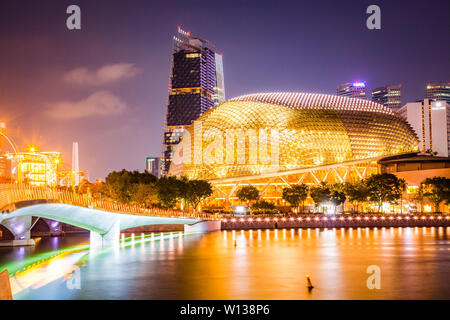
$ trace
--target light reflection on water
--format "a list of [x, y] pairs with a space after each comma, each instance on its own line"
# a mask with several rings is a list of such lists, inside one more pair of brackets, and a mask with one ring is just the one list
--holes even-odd
[[[252, 230], [225, 231], [208, 234], [184, 235], [180, 233], [165, 235], [163, 241], [158, 240], [160, 233], [147, 235], [144, 242], [140, 234], [133, 236], [134, 240], [130, 243], [122, 241], [120, 245], [102, 253], [90, 252], [88, 263], [80, 268], [81, 286], [80, 290], [69, 290], [65, 282], [61, 280], [29, 290], [15, 298], [30, 299], [446, 299], [450, 298], [450, 251], [449, 228], [367, 228]], [[8, 251], [0, 250], [0, 262], [9, 259], [20, 260], [27, 256], [51, 249], [65, 248], [69, 242], [86, 243], [86, 238], [42, 238], [33, 249], [15, 248]], [[366, 286], [367, 277], [366, 268], [371, 265], [378, 265], [381, 269], [381, 290], [369, 290]], [[310, 293], [306, 287], [305, 274], [310, 274], [314, 287]]]

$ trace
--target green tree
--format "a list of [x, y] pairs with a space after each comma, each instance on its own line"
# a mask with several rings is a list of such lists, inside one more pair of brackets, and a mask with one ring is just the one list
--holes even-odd
[[369, 194], [367, 186], [365, 180], [359, 180], [361, 181], [357, 181], [350, 183], [346, 183], [344, 186], [344, 191], [348, 199], [353, 205], [355, 208], [356, 206], [356, 211], [359, 212], [358, 208], [360, 203], [361, 205], [361, 212], [362, 210], [362, 205], [368, 200]]
[[369, 177], [366, 181], [367, 188], [369, 195], [369, 200], [378, 203], [378, 212], [380, 212], [382, 208], [382, 204], [385, 202], [397, 202], [402, 196], [403, 191], [405, 190], [406, 186], [404, 179], [400, 179], [393, 174], [387, 173], [380, 174], [376, 174]]
[[340, 205], [345, 203], [346, 199], [346, 195], [344, 189], [344, 185], [342, 184], [335, 184], [331, 186], [330, 191], [330, 200], [333, 204], [336, 207]]
[[160, 178], [157, 184], [157, 198], [163, 207], [169, 208], [173, 208], [180, 199], [185, 199], [187, 191], [187, 183], [185, 179], [178, 179], [173, 176], [165, 176]]
[[130, 203], [133, 197], [136, 190], [136, 185], [141, 184], [155, 184], [157, 180], [155, 176], [147, 172], [141, 173], [137, 171], [131, 171], [123, 170], [118, 172], [114, 171], [109, 174], [108, 175], [105, 180], [104, 190], [107, 196], [112, 199], [124, 203]]
[[282, 199], [283, 199], [288, 202], [291, 206], [298, 209], [300, 203], [304, 204], [304, 202], [306, 199], [308, 195], [308, 186], [305, 184], [300, 184], [284, 188], [282, 194]]
[[251, 208], [253, 214], [254, 213], [273, 213], [273, 212], [276, 208], [275, 204], [262, 200], [253, 204]]
[[434, 177], [432, 178], [426, 178], [422, 183], [424, 191], [423, 195], [427, 198], [434, 204], [434, 208], [435, 212], [439, 212], [439, 206], [442, 201], [446, 201], [446, 203], [450, 203], [450, 179], [443, 177]]
[[211, 185], [208, 181], [202, 180], [191, 180], [187, 182], [186, 199], [187, 201], [193, 205], [195, 211], [200, 203], [200, 202], [209, 197], [213, 194], [213, 190]]
[[133, 193], [131, 199], [131, 203], [137, 204], [140, 205], [147, 207], [151, 207], [157, 204], [158, 202], [157, 194], [158, 190], [156, 184], [157, 183], [152, 183], [146, 184], [141, 183], [137, 184], [134, 184], [134, 188]]
[[331, 192], [330, 187], [325, 183], [327, 182], [323, 182], [318, 185], [317, 185], [310, 187], [310, 195], [314, 202], [316, 206], [319, 206], [321, 203], [330, 201], [331, 199]]
[[78, 193], [83, 194], [88, 194], [90, 191], [92, 187], [92, 183], [90, 183], [85, 177], [79, 184], [78, 189]]
[[415, 202], [417, 207], [419, 208], [419, 212], [423, 213], [423, 202], [425, 198], [425, 192], [423, 183], [421, 183], [417, 189], [416, 193], [413, 196], [412, 200]]
[[114, 200], [119, 201], [125, 203], [129, 203], [131, 196], [131, 172], [124, 170], [118, 172], [114, 171], [108, 174], [108, 175], [105, 179], [105, 190], [108, 197]]
[[245, 186], [240, 188], [236, 193], [236, 195], [240, 201], [248, 201], [246, 202], [254, 201], [258, 200], [260, 197], [259, 191], [256, 187], [249, 185], [250, 186]]

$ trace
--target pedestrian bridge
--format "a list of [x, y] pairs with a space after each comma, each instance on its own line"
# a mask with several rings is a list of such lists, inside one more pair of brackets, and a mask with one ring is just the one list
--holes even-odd
[[18, 209], [11, 213], [4, 213], [0, 215], [0, 223], [13, 233], [16, 240], [29, 240], [32, 226], [32, 217], [44, 218], [72, 225], [91, 231], [91, 240], [106, 241], [114, 241], [119, 239], [120, 234], [120, 230], [148, 225], [167, 224], [177, 224], [192, 225], [202, 221], [201, 219], [177, 218], [148, 216], [117, 213], [65, 204], [39, 204]]
[[[1, 212], [0, 217], [0, 224], [7, 228], [13, 234], [15, 239], [11, 245], [28, 245], [34, 243], [30, 238], [30, 232], [33, 226], [32, 217], [47, 219], [56, 223], [62, 222], [91, 231], [91, 243], [99, 243], [103, 244], [119, 240], [121, 230], [148, 225], [181, 224], [185, 225], [185, 231], [212, 231], [220, 229], [220, 221], [200, 214], [193, 213], [189, 214], [174, 210], [150, 209], [137, 206], [120, 204], [110, 201], [102, 201], [83, 195], [76, 194], [72, 192], [55, 190], [48, 188], [41, 188], [19, 185], [0, 185], [0, 209], [8, 212]], [[33, 204], [36, 200], [47, 202], [42, 204]], [[23, 206], [31, 202], [31, 206]]]

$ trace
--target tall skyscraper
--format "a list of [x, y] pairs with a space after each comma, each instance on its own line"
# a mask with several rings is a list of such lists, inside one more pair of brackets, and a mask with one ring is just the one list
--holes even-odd
[[407, 120], [414, 130], [419, 139], [419, 149], [422, 151], [429, 151], [436, 152], [438, 156], [448, 157], [450, 153], [450, 104], [445, 101], [433, 101], [429, 99], [425, 99], [422, 101], [408, 103], [399, 110], [398, 114], [402, 117]]
[[[6, 151], [6, 140], [1, 134], [0, 136], [0, 155], [4, 154]], [[4, 122], [0, 122], [0, 133], [6, 135], [6, 124]]]
[[339, 96], [343, 96], [353, 98], [366, 99], [366, 83], [364, 82], [355, 82], [351, 83], [347, 83], [341, 84], [337, 89], [337, 93], [335, 93]]
[[401, 94], [402, 84], [395, 86], [383, 86], [372, 90], [372, 101], [379, 103], [393, 110], [394, 111], [398, 111], [402, 106], [402, 98]]
[[79, 162], [78, 144], [77, 142], [73, 142], [72, 159], [72, 168], [74, 179], [74, 185], [77, 186], [79, 185], [80, 181]]
[[[1, 134], [0, 136], [0, 182], [5, 182], [10, 179], [11, 175], [11, 160], [6, 157], [5, 153], [7, 152], [6, 148], [6, 144], [7, 144], [6, 140]], [[4, 122], [0, 122], [0, 133], [5, 134], [6, 134], [6, 125]]]
[[205, 112], [215, 106], [225, 101], [224, 80], [223, 71], [222, 56], [216, 53], [215, 47], [208, 41], [195, 37], [178, 27], [178, 34], [174, 38], [168, 103], [166, 117], [166, 123], [163, 141], [162, 166], [162, 173], [165, 174], [168, 172], [173, 155], [174, 147], [181, 141], [185, 126], [190, 124]]
[[437, 101], [445, 101], [450, 104], [450, 83], [448, 82], [441, 82], [439, 83], [431, 83], [427, 84], [426, 89], [426, 98], [429, 99]]
[[158, 178], [160, 178], [161, 168], [160, 164], [161, 162], [161, 158], [159, 157], [147, 157], [146, 160], [146, 171], [154, 175]]

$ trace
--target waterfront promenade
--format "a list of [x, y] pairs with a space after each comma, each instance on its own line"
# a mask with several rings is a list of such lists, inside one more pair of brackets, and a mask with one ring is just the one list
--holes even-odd
[[281, 216], [276, 217], [262, 216], [247, 216], [243, 217], [233, 216], [221, 218], [222, 230], [245, 229], [261, 229], [294, 228], [347, 228], [370, 227], [443, 227], [450, 226], [450, 215], [438, 214], [416, 215], [403, 215], [383, 214], [361, 215], [342, 215], [328, 216], [308, 214], [309, 215]]

